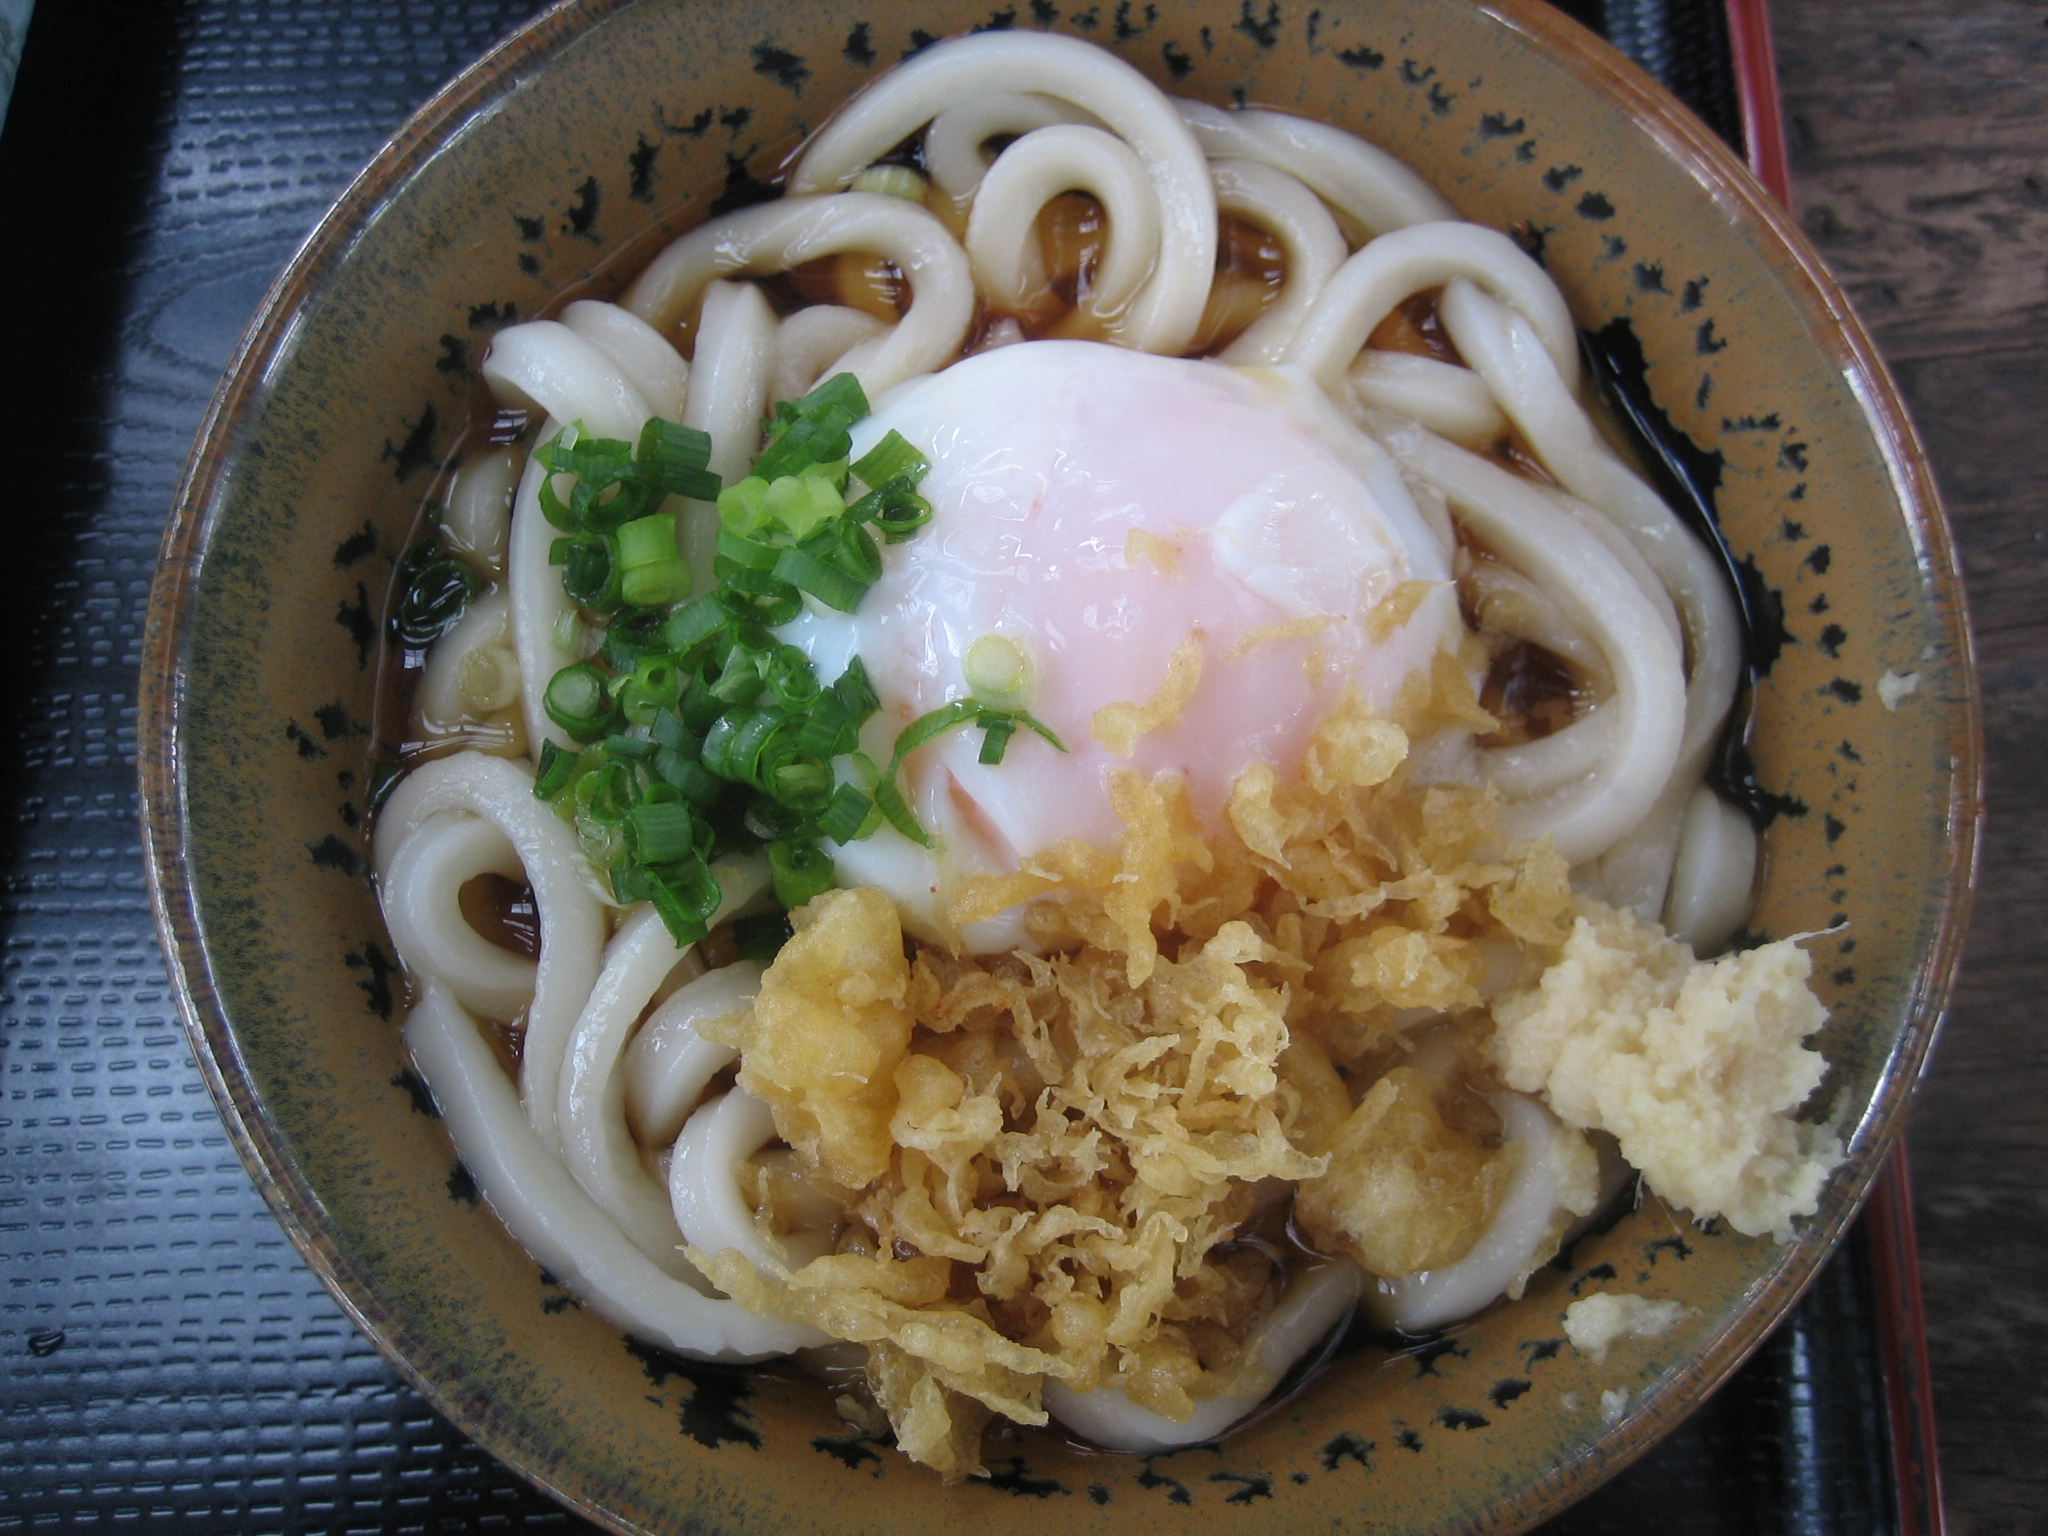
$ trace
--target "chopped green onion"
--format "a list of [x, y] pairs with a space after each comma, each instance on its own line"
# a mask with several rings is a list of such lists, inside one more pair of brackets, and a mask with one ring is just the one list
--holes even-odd
[[1000, 765], [1003, 760], [1009, 740], [1016, 728], [1017, 722], [1013, 716], [1004, 714], [991, 717], [986, 727], [981, 748], [977, 759], [980, 764], [992, 766]]
[[684, 681], [671, 658], [659, 655], [641, 657], [630, 675], [614, 681], [613, 695], [628, 720], [637, 725], [650, 725], [657, 711], [674, 707], [680, 700]]
[[712, 444], [708, 433], [651, 416], [642, 430], [636, 459], [655, 485], [666, 493], [699, 500], [714, 500], [721, 494], [719, 477], [707, 469]]
[[762, 773], [762, 787], [779, 802], [791, 805], [814, 804], [824, 799], [832, 789], [832, 774], [829, 765], [821, 759], [792, 755]]
[[762, 680], [776, 704], [794, 714], [809, 711], [821, 696], [822, 691], [808, 657], [796, 647], [782, 643], [764, 656], [761, 662]]
[[779, 550], [777, 546], [767, 540], [721, 528], [715, 538], [715, 550], [718, 557], [746, 570], [770, 570], [775, 565]]
[[707, 934], [709, 918], [714, 915], [722, 899], [722, 893], [715, 878], [701, 857], [694, 854], [689, 858], [660, 869], [648, 869], [646, 873], [651, 888], [650, 897], [674, 940], [680, 946], [697, 942]]
[[606, 733], [613, 713], [605, 673], [586, 661], [563, 668], [553, 676], [543, 696], [543, 708], [551, 720], [573, 739], [582, 742], [593, 741]]
[[786, 907], [793, 910], [806, 904], [834, 886], [835, 880], [832, 862], [814, 842], [775, 841], [769, 845], [768, 854], [777, 900]]
[[898, 477], [913, 483], [927, 473], [930, 466], [924, 456], [895, 430], [891, 429], [859, 460], [852, 465], [851, 473], [864, 485], [877, 490]]
[[552, 801], [567, 787], [576, 774], [579, 754], [564, 749], [552, 740], [546, 740], [542, 744], [534, 790], [535, 796], [545, 801]]
[[774, 576], [772, 572], [727, 566], [717, 573], [731, 601], [737, 606], [744, 605], [744, 610], [763, 627], [774, 627], [792, 621], [802, 610], [801, 593], [793, 585]]
[[686, 603], [669, 616], [661, 631], [661, 639], [671, 651], [678, 653], [687, 652], [699, 643], [717, 633], [730, 622], [730, 616], [714, 594], [707, 593]]
[[971, 698], [954, 701], [917, 718], [900, 733], [894, 747], [888, 776], [893, 776], [896, 769], [908, 755], [943, 734], [969, 722], [982, 711], [983, 706]]
[[640, 804], [629, 812], [626, 822], [629, 849], [642, 864], [664, 864], [694, 855], [696, 816], [686, 805], [672, 803]]
[[585, 855], [594, 866], [608, 870], [619, 864], [624, 855], [624, 835], [617, 826], [604, 823], [584, 814], [577, 814], [575, 825], [579, 843]]
[[855, 612], [868, 589], [868, 583], [859, 580], [801, 549], [792, 547], [781, 550], [773, 568], [773, 575], [815, 598], [828, 607], [847, 613]]
[[766, 504], [770, 482], [757, 476], [750, 475], [723, 489], [717, 499], [717, 511], [721, 528], [744, 536], [767, 525], [768, 519]]
[[657, 744], [650, 739], [617, 734], [606, 737], [600, 745], [608, 757], [641, 761], [651, 759], [658, 749]]
[[821, 836], [837, 844], [854, 840], [873, 809], [873, 799], [850, 783], [842, 783], [836, 788], [826, 809], [818, 818], [817, 825]]
[[891, 776], [883, 778], [874, 787], [874, 804], [885, 820], [906, 838], [927, 848], [933, 847], [933, 840], [910, 810]]
[[903, 542], [932, 519], [930, 504], [915, 493], [914, 485], [908, 478], [898, 477], [871, 491], [849, 506], [846, 515], [849, 522], [873, 524], [891, 544]]
[[601, 650], [606, 664], [615, 672], [628, 672], [644, 656], [664, 655], [672, 648], [667, 645], [664, 632], [666, 615], [658, 610], [621, 613], [613, 620], [603, 635]]
[[793, 539], [802, 540], [826, 522], [839, 518], [847, 508], [841, 493], [826, 479], [806, 474], [785, 476], [770, 483], [765, 501], [765, 510], [775, 523]]
[[663, 747], [656, 752], [652, 763], [653, 770], [663, 783], [673, 788], [689, 803], [701, 809], [707, 809], [717, 804], [724, 792], [725, 781], [705, 768], [700, 762], [685, 755], [675, 748]]
[[799, 401], [779, 403], [766, 447], [754, 465], [752, 475], [770, 481], [797, 473], [809, 466], [844, 459], [850, 450], [849, 426], [869, 413], [868, 402], [855, 376], [843, 372], [824, 382]]
[[550, 546], [549, 563], [563, 567], [563, 585], [569, 596], [583, 608], [595, 611], [615, 610], [619, 603], [619, 579], [615, 535], [585, 532], [554, 540]]
[[687, 595], [690, 571], [678, 552], [675, 516], [659, 513], [629, 522], [618, 529], [617, 542], [622, 599], [629, 605], [640, 607], [664, 606]]
[[806, 539], [798, 546], [803, 552], [828, 563], [864, 585], [873, 584], [882, 574], [882, 562], [879, 550], [870, 534], [854, 521], [842, 519], [824, 527]]

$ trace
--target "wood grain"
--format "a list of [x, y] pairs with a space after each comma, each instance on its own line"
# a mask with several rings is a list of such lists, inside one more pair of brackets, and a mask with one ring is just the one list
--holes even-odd
[[1973, 929], [1958, 996], [1911, 1130], [1930, 1340], [1951, 1531], [1960, 1536], [2038, 1529], [2048, 1502], [2048, 1070], [2042, 1015], [2048, 976], [2048, 606], [2048, 162], [2048, 7], [2009, 0], [1954, 9], [1935, 0], [1777, 0], [1774, 17], [1800, 219], [1853, 297], [1893, 366], [1932, 456], [1962, 552], [1983, 676], [1990, 804]]

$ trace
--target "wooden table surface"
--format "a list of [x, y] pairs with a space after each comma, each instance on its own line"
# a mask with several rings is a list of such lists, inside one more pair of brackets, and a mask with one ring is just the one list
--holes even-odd
[[1929, 451], [1962, 552], [1984, 699], [1988, 810], [1972, 931], [1954, 1004], [1910, 1132], [1946, 1501], [1954, 1536], [2048, 1530], [2048, 1052], [2042, 1014], [2048, 1010], [2048, 7], [2033, 0], [1948, 4], [1938, 0], [1773, 0], [1772, 16], [1800, 222], [1845, 286], [1895, 372]]

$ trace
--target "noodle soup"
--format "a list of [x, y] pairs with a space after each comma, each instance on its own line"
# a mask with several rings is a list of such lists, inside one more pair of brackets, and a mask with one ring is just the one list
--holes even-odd
[[[995, 1415], [974, 1448], [988, 1477], [951, 1482], [888, 1448], [887, 1411], [849, 1388], [878, 1350], [867, 1344], [804, 1350], [792, 1364], [720, 1365], [660, 1345], [582, 1298], [584, 1277], [521, 1248], [482, 1189], [458, 1121], [500, 1089], [517, 1096], [530, 1033], [468, 1009], [456, 1042], [482, 1041], [493, 1073], [443, 1120], [398, 1027], [425, 991], [392, 961], [375, 888], [365, 879], [375, 777], [364, 779], [363, 728], [397, 699], [372, 688], [385, 574], [415, 540], [420, 491], [464, 421], [464, 461], [550, 442], [523, 408], [492, 436], [475, 368], [492, 331], [572, 298], [611, 299], [706, 216], [753, 206], [782, 147], [923, 43], [906, 25], [793, 3], [719, 13], [683, 0], [582, 0], [553, 10], [448, 88], [376, 160], [291, 263], [223, 387], [180, 494], [152, 604], [138, 732], [153, 893], [180, 1001], [224, 1124], [307, 1260], [379, 1346], [454, 1421], [494, 1453], [593, 1519], [624, 1529], [994, 1530], [1041, 1526], [1047, 1514], [1082, 1531], [1208, 1527], [1218, 1520], [1276, 1531], [1355, 1520], [1360, 1509], [1391, 1531], [1518, 1528], [1553, 1511], [1631, 1459], [1711, 1390], [1772, 1325], [1840, 1236], [1903, 1114], [1956, 954], [1969, 859], [1972, 679], [1942, 524], [1910, 427], [1845, 303], [1795, 229], [1702, 128], [1630, 70], [1541, 5], [1408, 7], [1397, 19], [1369, 9], [1240, 16], [1238, 6], [1154, 17], [1033, 7], [1017, 26], [1108, 41], [1157, 85], [1212, 104], [1276, 104], [1363, 133], [1425, 171], [1465, 216], [1514, 233], [1631, 386], [1617, 396], [1711, 493], [1751, 603], [1754, 724], [1725, 762], [1739, 799], [1771, 817], [1746, 930], [1810, 938], [1829, 1081], [1800, 1114], [1839, 1129], [1848, 1154], [1792, 1242], [1740, 1235], [1726, 1219], [1689, 1225], [1651, 1192], [1620, 1201], [1529, 1279], [1521, 1298], [1419, 1338], [1364, 1317], [1348, 1334], [1355, 1352], [1273, 1406], [1180, 1453], [1103, 1454], [1099, 1428], [1061, 1427], [1090, 1402], [1127, 1428], [1144, 1407], [1184, 1441], [1252, 1383], [1221, 1380], [1296, 1277], [1328, 1263], [1337, 1244], [1307, 1232], [1348, 1220], [1341, 1183], [1259, 1180], [1124, 1402], [1047, 1371], [1040, 1407], [1073, 1389], [1046, 1430]], [[979, 958], [921, 941], [905, 955], [909, 1090], [925, 1121], [944, 1085], [927, 1058], [962, 1081], [960, 1124], [1007, 1105], [970, 1050], [1000, 1046], [1010, 1083], [1032, 1058], [983, 1026], [929, 1029], [930, 980], [1007, 993], [1034, 1009], [1032, 961], [1048, 966], [1054, 1002], [1098, 989], [1129, 999], [1131, 955], [1095, 916], [1124, 868], [1121, 818], [1007, 921], [1093, 930]], [[1199, 822], [1208, 868], [1180, 859], [1153, 929], [1152, 995], [1206, 976], [1291, 1005], [1356, 973], [1312, 966], [1309, 917], [1274, 877], [1239, 889], [1239, 920], [1283, 959], [1214, 948], [1209, 899], [1248, 860], [1228, 798], [1212, 832], [1192, 787], [1187, 820]], [[1117, 689], [1099, 741], [1092, 717], [1056, 734], [1063, 754], [1018, 718], [1001, 764], [981, 765], [1002, 713], [1049, 721], [1057, 691], [971, 700], [973, 719], [907, 753], [895, 782], [910, 803], [939, 773], [1072, 774], [1089, 752], [1149, 784], [1174, 711], [1159, 687], [1191, 634], [1162, 621], [1153, 675]], [[1428, 1100], [1447, 1138], [1471, 1154], [1466, 1210], [1509, 1212], [1512, 1193], [1489, 1189], [1488, 1166], [1527, 1126], [1490, 1100], [1502, 1068], [1449, 1022], [1367, 1059], [1367, 1042], [1318, 1039], [1355, 1111], [1386, 1079], [1392, 1125]], [[1460, 669], [1496, 729], [1467, 722], [1474, 752], [1540, 745], [1609, 695], [1545, 646], [1488, 646]], [[889, 325], [910, 290], [870, 252], [750, 279], [780, 322], [800, 303], [832, 300]], [[465, 880], [456, 915], [500, 955], [548, 966], [529, 869]], [[767, 1211], [769, 1240], [827, 1228], [844, 1202], [802, 1207], [801, 1149], [793, 1141], [740, 1161], [752, 1164], [735, 1203]], [[1290, 844], [1327, 806], [1311, 804], [1284, 760], [1267, 798], [1255, 780], [1238, 812], [1297, 884], [1329, 866]], [[1214, 331], [1189, 350], [1228, 346], [1286, 265], [1278, 243], [1219, 211], [1218, 244], [1244, 270]], [[769, 910], [721, 921], [655, 986], [781, 959], [782, 920]], [[1100, 543], [1109, 562], [1162, 576], [1216, 548], [1186, 508]], [[1427, 721], [1365, 700], [1357, 746], [1394, 725], [1410, 740], [1393, 778], [1331, 795], [1398, 812], [1397, 780], [1442, 772], [1419, 748]], [[1445, 551], [1462, 610], [1501, 605], [1487, 558], [1506, 552], [1451, 523]], [[1077, 262], [1041, 247], [1048, 273], [1075, 269], [1074, 292], [1017, 311], [1018, 330], [1059, 347], [1103, 339], [1100, 326], [1057, 334], [1081, 294]], [[1439, 293], [1410, 296], [1375, 338], [1449, 363]], [[1049, 1277], [1029, 1268], [1015, 1299], [982, 1288], [980, 1265], [947, 1258], [972, 1291], [938, 1300], [1012, 1328]], [[1305, 629], [1234, 658], [1205, 630], [1189, 717], [1205, 691], [1287, 647], [1318, 648]], [[1281, 1009], [1282, 1137], [1302, 1136], [1300, 1042], [1328, 1032]], [[659, 1149], [648, 1171], [658, 1196], [672, 1104], [637, 1090], [618, 1144]], [[1259, 1110], [1243, 1063], [1215, 1073], [1202, 1114]], [[1535, 444], [1518, 430], [1475, 451], [1526, 481]], [[983, 649], [978, 690], [1030, 682], [1008, 645]], [[1409, 885], [1399, 904], [1323, 920], [1420, 931]], [[1057, 1051], [1043, 1061], [1072, 1106], [1070, 1019], [1043, 1014]], [[1040, 228], [1086, 235], [1095, 198], [1058, 197]], [[943, 802], [978, 836], [1008, 825], [993, 798]], [[558, 1158], [535, 1160], [535, 1195], [588, 1191]], [[933, 522], [891, 546], [873, 529], [885, 565], [931, 555]], [[1152, 1076], [1183, 1069], [1202, 1039], [1175, 1033]], [[971, 1430], [968, 1401], [941, 1398], [948, 1446]], [[922, 23], [934, 31], [1002, 22], [962, 7]], [[1133, 1106], [1146, 1074], [1126, 1070], [1101, 1107]], [[1279, 1032], [1233, 1014], [1255, 1058]], [[899, 1142], [878, 1193], [909, 1194]], [[736, 1064], [706, 1082], [706, 1099], [735, 1100]], [[977, 302], [964, 350], [1004, 318]], [[496, 752], [517, 701], [477, 732]], [[686, 362], [697, 351], [687, 318], [667, 340]], [[1523, 1045], [1545, 1036], [1542, 1007], [1521, 1015]], [[1320, 754], [1325, 765], [1379, 766], [1389, 757]], [[1417, 549], [1389, 516], [1388, 559]], [[1920, 677], [1917, 693], [1875, 686], [1886, 672]], [[830, 687], [840, 660], [819, 650], [811, 671]], [[937, 466], [915, 492], [942, 512]], [[1651, 951], [1610, 974], [1660, 973]], [[741, 1040], [759, 1078], [777, 1059]], [[1020, 659], [1056, 669], [1029, 635]]]
[[1822, 1075], [1806, 956], [1787, 942], [1708, 962], [1747, 917], [1757, 853], [1751, 822], [1705, 779], [1740, 678], [1740, 624], [1718, 560], [1600, 434], [1566, 303], [1535, 261], [1362, 138], [1294, 116], [1171, 100], [1111, 55], [1071, 38], [1001, 34], [939, 43], [870, 85], [804, 146], [781, 198], [717, 217], [660, 252], [619, 295], [499, 332], [482, 372], [524, 430], [458, 468], [435, 537], [402, 572], [400, 606], [421, 659], [410, 760], [375, 829], [384, 912], [416, 993], [405, 1039], [468, 1169], [516, 1238], [579, 1299], [635, 1337], [704, 1360], [800, 1356], [840, 1381], [842, 1415], [952, 1478], [983, 1473], [983, 1430], [996, 1417], [1147, 1454], [1224, 1435], [1354, 1313], [1421, 1335], [1514, 1295], [1634, 1169], [1694, 1215], [1785, 1239], [1841, 1156], [1836, 1138], [1793, 1118]]

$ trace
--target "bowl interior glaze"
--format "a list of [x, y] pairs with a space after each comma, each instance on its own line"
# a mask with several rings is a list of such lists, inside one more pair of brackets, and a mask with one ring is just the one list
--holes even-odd
[[[268, 299], [209, 417], [168, 533], [147, 636], [141, 739], [153, 891], [194, 1045], [245, 1157], [294, 1239], [359, 1323], [465, 1431], [587, 1515], [620, 1529], [717, 1531], [1162, 1530], [1302, 1531], [1365, 1518], [1378, 1531], [1518, 1531], [1592, 1486], [1655, 1440], [1757, 1344], [1837, 1238], [1875, 1172], [1931, 1039], [1957, 950], [1977, 813], [1974, 689], [1955, 567], [1932, 487], [1890, 384], [1841, 298], [1792, 228], [1705, 129], [1617, 55], [1537, 3], [1219, 4], [919, 8], [924, 30], [1042, 26], [1105, 44], [1173, 93], [1298, 111], [1361, 132], [1423, 170], [1468, 217], [1514, 231], [1560, 280], [1582, 326], [1626, 324], [1644, 351], [1647, 389], [1718, 481], [1718, 513], [1777, 646], [1759, 690], [1754, 762], [1773, 809], [1756, 933], [1831, 932], [1812, 943], [1832, 1071], [1824, 1095], [1853, 1152], [1803, 1236], [1787, 1247], [1690, 1224], [1651, 1199], [1538, 1275], [1525, 1296], [1404, 1354], [1369, 1346], [1226, 1444], [1144, 1459], [1089, 1453], [1038, 1431], [992, 1446], [992, 1480], [950, 1487], [838, 1423], [825, 1392], [789, 1374], [700, 1367], [628, 1343], [539, 1272], [480, 1203], [398, 1047], [404, 993], [365, 873], [365, 782], [380, 615], [409, 528], [477, 403], [474, 371], [494, 329], [576, 292], [608, 293], [665, 239], [760, 192], [786, 153], [844, 97], [925, 39], [884, 9], [771, 0], [740, 9], [682, 0], [595, 0], [549, 12], [456, 82], [401, 131], [318, 230]], [[1563, 1343], [1559, 1314], [1576, 1292], [1605, 1284], [1692, 1308], [1679, 1328], [1592, 1362]]]

